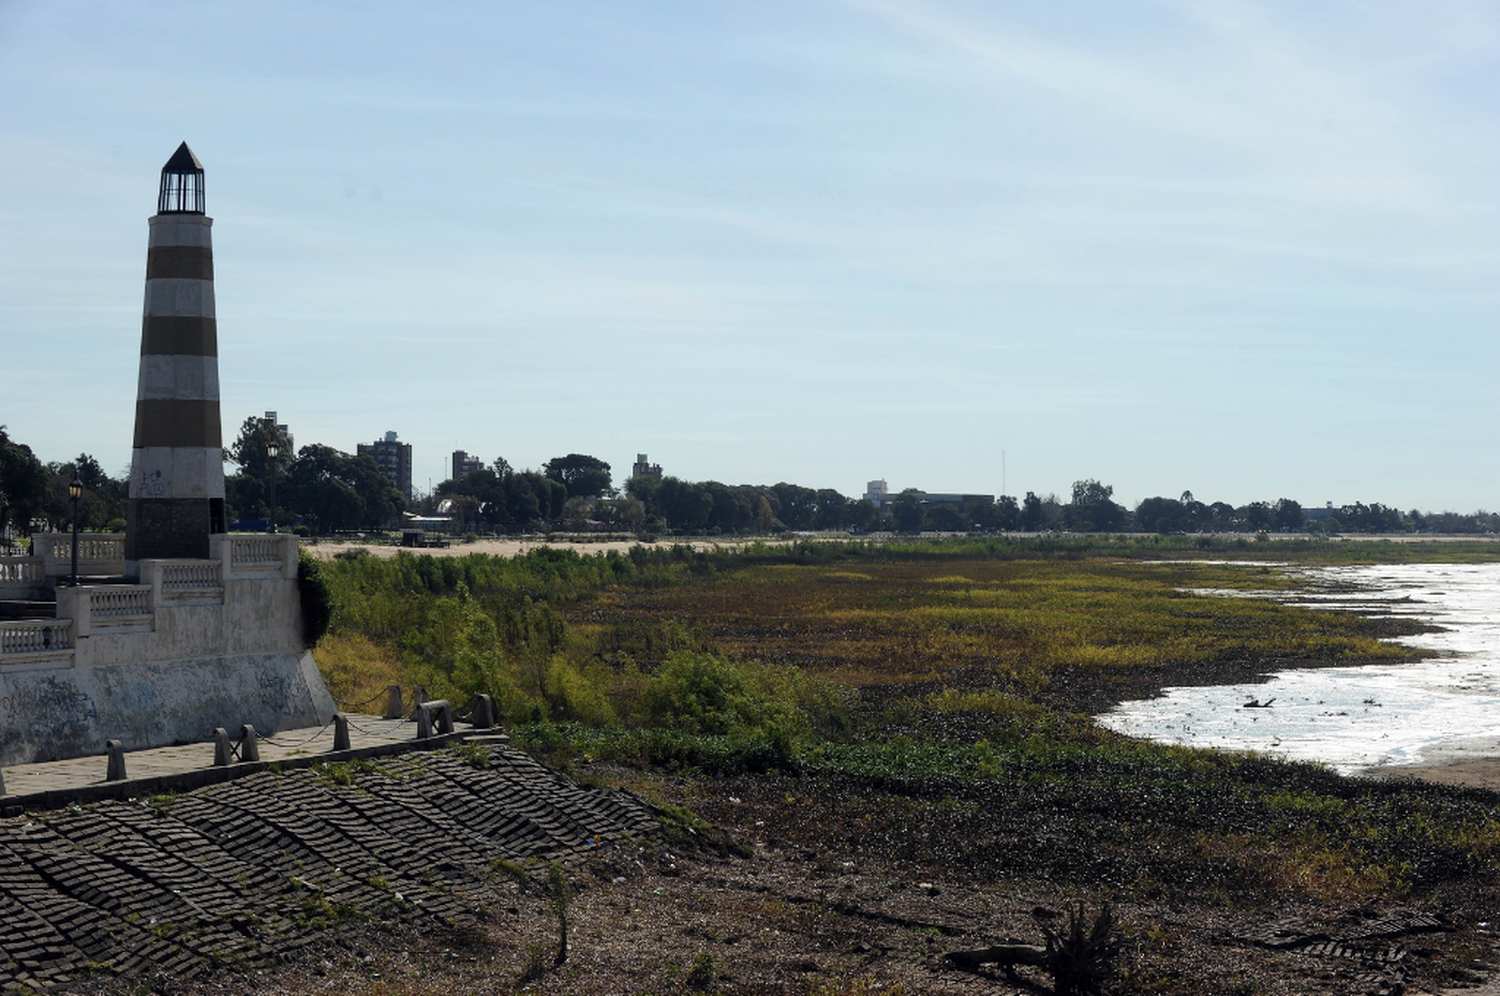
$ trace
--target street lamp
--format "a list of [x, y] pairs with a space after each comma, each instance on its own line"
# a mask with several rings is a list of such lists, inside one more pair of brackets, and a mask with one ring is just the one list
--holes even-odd
[[76, 476], [67, 488], [72, 502], [72, 518], [71, 569], [71, 581], [70, 586], [76, 588], [78, 584], [77, 574], [78, 556], [78, 504], [83, 492], [83, 485]]
[[277, 471], [276, 462], [279, 452], [279, 446], [277, 442], [273, 441], [267, 444], [266, 451], [270, 464], [270, 518], [268, 528], [269, 533], [276, 533], [276, 504], [275, 495]]

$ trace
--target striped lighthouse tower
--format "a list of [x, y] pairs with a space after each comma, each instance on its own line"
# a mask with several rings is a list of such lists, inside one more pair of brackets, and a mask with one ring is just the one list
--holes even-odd
[[162, 169], [157, 214], [149, 219], [150, 230], [125, 551], [127, 575], [138, 576], [138, 561], [157, 558], [209, 558], [211, 533], [225, 532], [224, 487], [211, 236], [212, 219], [205, 215], [203, 167], [184, 142]]

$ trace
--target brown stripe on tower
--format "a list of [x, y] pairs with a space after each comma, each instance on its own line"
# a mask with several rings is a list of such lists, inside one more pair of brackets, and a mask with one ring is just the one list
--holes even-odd
[[161, 447], [210, 447], [219, 445], [222, 439], [219, 404], [218, 400], [137, 399], [134, 448]]
[[132, 467], [127, 512], [126, 554], [127, 574], [138, 575], [142, 559], [208, 559], [211, 534], [225, 531], [221, 420], [218, 393], [217, 344], [210, 220], [204, 213], [203, 169], [184, 142], [162, 170], [158, 212], [150, 220]]
[[143, 318], [141, 355], [155, 354], [180, 355], [217, 356], [216, 319], [203, 317], [149, 316]]
[[147, 279], [166, 278], [180, 278], [210, 280], [214, 278], [211, 246], [194, 246], [162, 245], [148, 248]]

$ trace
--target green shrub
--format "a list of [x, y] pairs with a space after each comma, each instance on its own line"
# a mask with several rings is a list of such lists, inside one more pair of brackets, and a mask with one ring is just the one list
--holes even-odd
[[744, 684], [735, 668], [726, 661], [707, 653], [678, 652], [670, 655], [665, 663], [650, 679], [641, 697], [640, 705], [644, 719], [652, 726], [665, 727], [689, 733], [722, 734], [753, 724], [753, 705], [746, 696]]
[[334, 611], [333, 597], [323, 573], [321, 564], [303, 551], [299, 551], [298, 571], [297, 576], [299, 598], [303, 615], [303, 636], [305, 647], [311, 650], [328, 630]]
[[554, 655], [545, 666], [543, 688], [553, 715], [595, 726], [613, 726], [619, 721], [607, 691], [614, 675], [606, 667], [596, 664], [588, 668], [581, 668], [561, 655]]

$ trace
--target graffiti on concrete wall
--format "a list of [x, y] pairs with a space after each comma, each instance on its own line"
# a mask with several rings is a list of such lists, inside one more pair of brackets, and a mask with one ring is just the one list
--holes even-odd
[[44, 718], [50, 723], [56, 723], [65, 730], [87, 725], [99, 717], [93, 697], [70, 686], [50, 682], [45, 685], [25, 687], [0, 697], [0, 712], [8, 723], [17, 723], [30, 719]]

